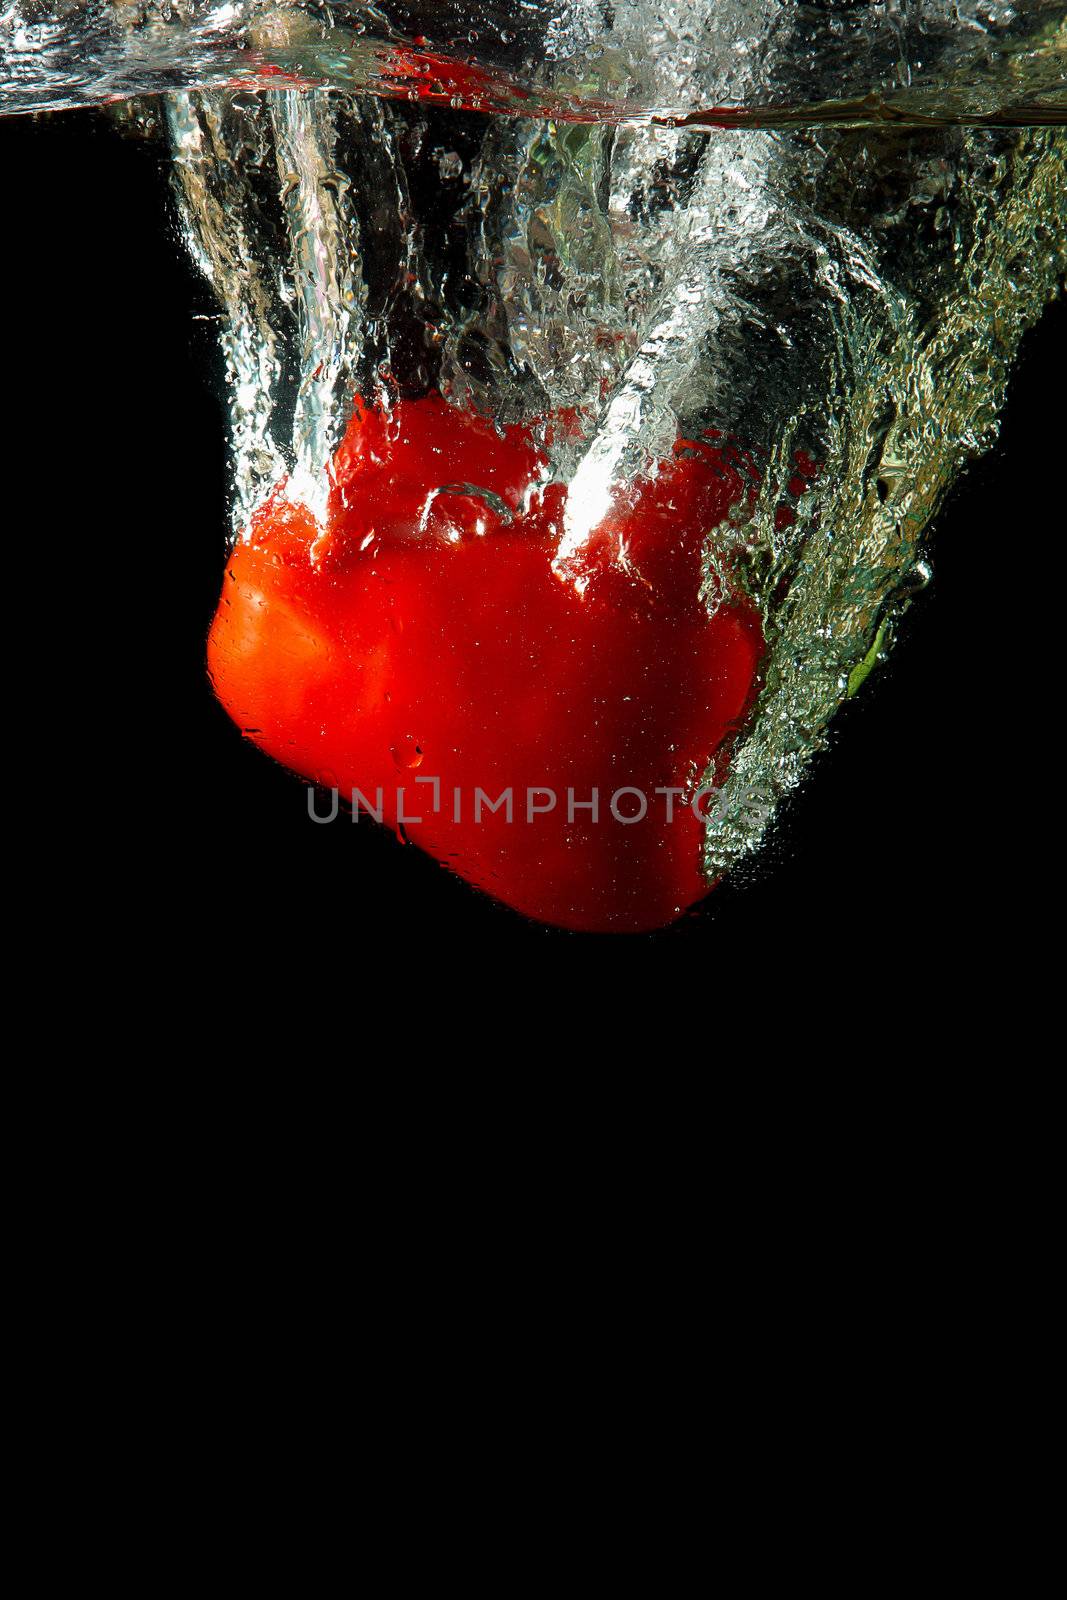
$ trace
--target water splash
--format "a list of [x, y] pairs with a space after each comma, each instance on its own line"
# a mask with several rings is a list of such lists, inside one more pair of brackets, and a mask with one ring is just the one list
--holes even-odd
[[1066, 116], [1064, 9], [1054, 0], [981, 0], [965, 5], [956, 0], [886, 0], [868, 5], [769, 0], [557, 0], [313, 0], [284, 4], [269, 0], [11, 0], [0, 16], [4, 61], [0, 113], [57, 109], [191, 87], [324, 86], [467, 109], [590, 121], [689, 120], [720, 125], [790, 126], [799, 123], [1063, 122]]

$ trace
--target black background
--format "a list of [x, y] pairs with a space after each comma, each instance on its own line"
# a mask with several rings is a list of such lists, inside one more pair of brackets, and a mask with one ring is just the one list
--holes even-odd
[[887, 1003], [905, 993], [915, 966], [1011, 940], [1010, 901], [1033, 865], [1027, 848], [1039, 804], [1013, 784], [1013, 748], [1035, 688], [1035, 641], [1047, 602], [1034, 554], [1063, 523], [1053, 497], [1063, 447], [1061, 378], [1067, 353], [1067, 308], [1057, 303], [1023, 345], [998, 447], [966, 474], [940, 517], [931, 549], [936, 581], [913, 604], [892, 657], [837, 719], [830, 747], [786, 810], [763, 857], [670, 930], [621, 941], [540, 928], [493, 904], [370, 822], [312, 825], [304, 786], [243, 741], [208, 691], [202, 653], [224, 566], [226, 475], [219, 355], [211, 300], [179, 244], [159, 147], [119, 136], [102, 116], [81, 113], [7, 120], [0, 128], [5, 188], [4, 317], [10, 404], [7, 531], [11, 554], [28, 555], [27, 606], [8, 596], [30, 628], [12, 669], [20, 701], [34, 721], [23, 764], [53, 806], [49, 849], [70, 864], [57, 898], [122, 916], [149, 941], [187, 914], [212, 948], [249, 943], [273, 952], [292, 944], [508, 956], [539, 949], [584, 959], [595, 952], [693, 953], [707, 963], [755, 963], [771, 974], [824, 953], [843, 980], [876, 978]]

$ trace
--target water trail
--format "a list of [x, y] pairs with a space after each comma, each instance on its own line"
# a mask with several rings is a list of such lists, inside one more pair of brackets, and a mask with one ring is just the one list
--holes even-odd
[[340, 168], [336, 157], [337, 129], [334, 106], [327, 94], [288, 90], [271, 97], [270, 110], [283, 206], [286, 214], [293, 261], [284, 281], [292, 294], [297, 321], [298, 380], [293, 427], [295, 461], [288, 491], [293, 499], [307, 505], [321, 520], [325, 515], [328, 486], [326, 469], [343, 436], [351, 409], [361, 355], [366, 296], [351, 189], [353, 180]]
[[[855, 175], [864, 162], [881, 164], [876, 203], [858, 207], [863, 214], [861, 276], [871, 247], [879, 268], [868, 292], [836, 296], [833, 346], [825, 373], [818, 476], [797, 504], [797, 519], [784, 542], [776, 532], [776, 490], [797, 445], [811, 447], [810, 413], [801, 405], [778, 414], [765, 489], [742, 533], [763, 602], [770, 645], [763, 693], [734, 756], [707, 830], [705, 868], [710, 880], [733, 868], [759, 845], [783, 797], [799, 783], [839, 704], [860, 683], [872, 653], [889, 647], [893, 622], [915, 579], [923, 533], [962, 465], [992, 441], [1017, 343], [1057, 287], [1067, 266], [1067, 149], [1061, 137], [1037, 132], [1018, 135], [942, 133], [899, 158], [911, 171], [910, 190], [885, 183], [887, 152], [850, 135], [836, 148], [824, 138], [817, 170], [824, 197], [839, 185], [844, 216], [855, 206]], [[857, 253], [837, 218], [833, 228], [844, 254], [825, 259], [824, 282], [845, 265], [855, 284]]]
[[224, 92], [168, 95], [166, 103], [177, 204], [189, 248], [224, 310], [221, 340], [226, 367], [233, 466], [234, 525], [242, 528], [288, 468], [279, 430], [272, 430], [283, 374], [283, 307], [274, 254], [281, 242], [267, 215], [278, 188], [264, 176], [274, 162], [264, 104]]
[[775, 228], [775, 201], [768, 188], [769, 135], [740, 133], [727, 140], [707, 140], [698, 178], [684, 207], [679, 209], [662, 265], [667, 269], [666, 282], [641, 345], [607, 403], [600, 423], [571, 480], [565, 515], [565, 533], [557, 558], [557, 570], [563, 572], [630, 481], [653, 471], [655, 463], [668, 457], [680, 430], [687, 432], [681, 413], [695, 410], [720, 419], [726, 407], [715, 401], [714, 390], [730, 377], [712, 350], [722, 322], [738, 295], [730, 286]]

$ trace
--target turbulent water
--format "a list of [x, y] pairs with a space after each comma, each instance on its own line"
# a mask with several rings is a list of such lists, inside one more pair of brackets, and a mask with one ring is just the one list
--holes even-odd
[[4, 81], [6, 109], [64, 105], [161, 89], [185, 236], [220, 300], [231, 402], [235, 531], [284, 475], [296, 496], [317, 507], [357, 391], [383, 404], [432, 388], [505, 424], [566, 411], [575, 424], [548, 449], [552, 473], [568, 485], [566, 539], [577, 544], [636, 475], [653, 474], [677, 438], [716, 429], [752, 484], [732, 522], [708, 533], [704, 595], [713, 610], [730, 573], [761, 609], [768, 646], [761, 695], [733, 756], [707, 832], [705, 869], [713, 878], [751, 851], [823, 738], [832, 714], [890, 643], [894, 619], [923, 575], [922, 534], [959, 467], [992, 439], [1014, 350], [1067, 268], [1067, 135], [1061, 130], [1067, 5], [649, 3], [527, 0], [522, 5], [54, 5], [19, 10], [23, 34]]
[[328, 86], [489, 110], [581, 119], [686, 118], [760, 123], [852, 120], [1058, 122], [1066, 118], [1064, 7], [1055, 0], [883, 0], [877, 5], [831, 0], [530, 0], [307, 0], [299, 5], [250, 0], [17, 0], [1, 16], [5, 63], [0, 112], [58, 108], [184, 87], [255, 85], [271, 74], [304, 86]]

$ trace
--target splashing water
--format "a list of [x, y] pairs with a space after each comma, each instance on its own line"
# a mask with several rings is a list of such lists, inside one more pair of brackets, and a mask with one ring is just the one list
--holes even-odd
[[0, 112], [50, 110], [188, 87], [257, 87], [265, 78], [478, 110], [596, 121], [661, 119], [762, 126], [883, 120], [914, 125], [945, 122], [1057, 123], [1067, 116], [1063, 61], [1064, 15], [1058, 0], [976, 0], [883, 0], [870, 4], [837, 0], [518, 0], [308, 0], [287, 4], [259, 0], [17, 0], [0, 17], [6, 43]]
[[[723, 771], [702, 774], [723, 791], [706, 827], [703, 868], [709, 883], [749, 854], [822, 741], [833, 713], [890, 645], [895, 618], [923, 576], [922, 533], [961, 466], [992, 439], [1017, 341], [1061, 283], [1067, 258], [1067, 118], [1065, 5], [912, 5], [641, 4], [531, 3], [527, 5], [22, 5], [4, 21], [14, 33], [0, 107], [51, 108], [164, 90], [176, 194], [188, 243], [221, 303], [230, 401], [235, 534], [283, 481], [288, 498], [325, 520], [333, 462], [360, 394], [388, 415], [399, 400], [436, 391], [459, 410], [533, 429], [546, 461], [543, 478], [567, 491], [556, 570], [565, 573], [630, 484], [655, 478], [679, 438], [728, 440], [749, 489], [705, 542], [703, 598], [711, 614], [738, 582], [759, 611], [766, 647], [759, 694]], [[442, 480], [435, 494], [484, 495], [477, 485]]]

